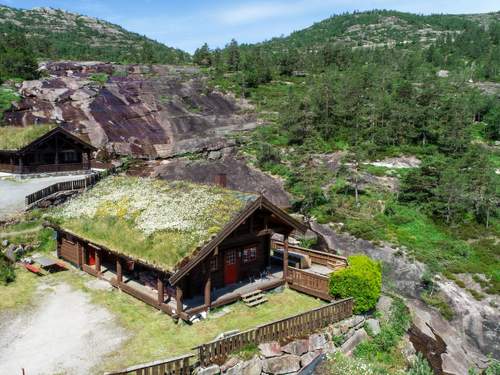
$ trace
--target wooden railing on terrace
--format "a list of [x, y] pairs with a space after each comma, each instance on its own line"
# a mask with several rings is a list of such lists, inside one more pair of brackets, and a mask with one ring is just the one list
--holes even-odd
[[156, 361], [131, 367], [115, 372], [106, 372], [105, 375], [187, 375], [191, 374], [192, 369], [196, 366], [195, 354], [189, 354], [165, 360]]
[[353, 302], [353, 298], [349, 298], [333, 302], [327, 305], [290, 317], [259, 326], [253, 329], [225, 338], [201, 345], [195, 348], [198, 352], [198, 358], [202, 366], [207, 366], [213, 363], [222, 363], [227, 359], [228, 355], [245, 347], [250, 344], [257, 345], [261, 343], [273, 341], [288, 341], [301, 336], [312, 333], [326, 327], [331, 324], [335, 323], [352, 316]]
[[[288, 248], [290, 252], [293, 252], [306, 255], [310, 258], [312, 263], [318, 264], [332, 269], [333, 270], [343, 269], [348, 265], [347, 258], [342, 256], [321, 251], [314, 250], [301, 247], [289, 244]], [[284, 245], [282, 241], [271, 240], [271, 249], [283, 249]]]
[[289, 287], [296, 290], [322, 299], [330, 302], [333, 298], [329, 295], [329, 277], [322, 275], [313, 273], [289, 266], [287, 273], [287, 282]]

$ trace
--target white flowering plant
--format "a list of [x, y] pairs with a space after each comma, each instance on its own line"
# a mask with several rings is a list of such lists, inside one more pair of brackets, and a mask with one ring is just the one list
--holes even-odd
[[51, 219], [63, 227], [81, 236], [129, 255], [170, 270], [183, 258], [207, 242], [225, 226], [250, 201], [257, 196], [227, 190], [215, 186], [194, 184], [185, 182], [167, 182], [160, 180], [118, 176], [112, 176], [98, 183], [95, 187], [80, 195], [51, 213]]

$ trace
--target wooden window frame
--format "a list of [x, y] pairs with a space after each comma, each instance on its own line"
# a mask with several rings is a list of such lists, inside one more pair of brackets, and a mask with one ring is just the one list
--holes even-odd
[[255, 262], [257, 259], [257, 257], [258, 245], [257, 244], [253, 245], [247, 246], [243, 248], [242, 257], [243, 263], [246, 264]]

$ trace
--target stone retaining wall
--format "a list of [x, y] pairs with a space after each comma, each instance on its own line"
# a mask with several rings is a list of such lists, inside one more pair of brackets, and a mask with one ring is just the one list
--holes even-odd
[[239, 375], [248, 375], [271, 374], [275, 375], [290, 374], [296, 374], [311, 365], [319, 356], [331, 354], [339, 350], [346, 354], [350, 354], [358, 344], [369, 337], [364, 327], [367, 325], [372, 334], [379, 334], [379, 322], [374, 319], [368, 319], [360, 315], [356, 315], [337, 323], [309, 336], [286, 343], [273, 342], [263, 343], [258, 346], [258, 352], [249, 360], [241, 360], [236, 354], [230, 358], [222, 365], [214, 365], [204, 368], [200, 367], [195, 370], [196, 375], [214, 375], [218, 374]]

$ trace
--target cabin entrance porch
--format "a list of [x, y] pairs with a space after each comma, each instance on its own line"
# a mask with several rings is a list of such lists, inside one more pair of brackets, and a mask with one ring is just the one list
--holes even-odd
[[[210, 293], [210, 308], [214, 308], [240, 300], [243, 295], [258, 290], [270, 290], [278, 287], [284, 285], [283, 272], [281, 267], [273, 267], [268, 270], [257, 277], [251, 277], [246, 280], [226, 285], [222, 287], [212, 289]], [[204, 295], [200, 295], [182, 300], [183, 309], [187, 315], [192, 315], [198, 313], [207, 309], [206, 301]], [[171, 301], [170, 305], [173, 309], [177, 309], [176, 301]]]

